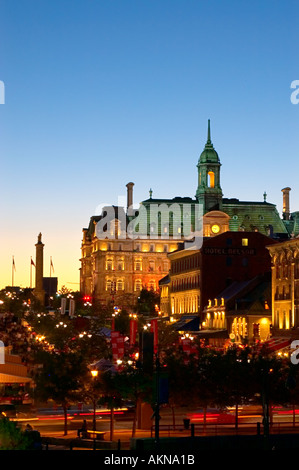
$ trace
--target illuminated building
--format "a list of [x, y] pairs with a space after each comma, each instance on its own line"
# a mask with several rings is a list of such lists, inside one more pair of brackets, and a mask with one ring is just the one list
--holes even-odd
[[299, 238], [295, 238], [290, 240], [272, 245], [268, 247], [269, 252], [271, 256], [272, 266], [272, 313], [273, 333], [281, 335], [285, 333], [288, 335], [298, 334], [299, 322]]
[[[219, 299], [220, 293], [236, 283], [248, 283], [258, 276], [271, 273], [271, 260], [267, 246], [276, 242], [265, 235], [255, 232], [226, 232], [214, 237], [205, 237], [201, 248], [197, 250], [190, 248], [185, 247], [168, 255], [171, 263], [168, 287], [168, 305], [165, 298], [160, 308], [164, 316], [171, 313], [172, 321], [181, 320], [182, 316], [187, 316], [189, 320], [194, 316], [200, 316], [201, 322], [205, 321], [206, 306], [211, 305], [211, 300]], [[160, 287], [163, 288], [164, 279], [160, 283]]]
[[[133, 306], [142, 289], [157, 291], [159, 287], [158, 283], [161, 278], [168, 274], [170, 262], [167, 257], [168, 252], [176, 250], [181, 240], [171, 237], [167, 239], [159, 237], [131, 239], [127, 231], [130, 218], [124, 208], [118, 207], [113, 207], [113, 217], [106, 221], [108, 208], [103, 210], [101, 216], [91, 218], [88, 229], [83, 230], [82, 254], [81, 263], [81, 292], [99, 300], [104, 303], [111, 303], [122, 306]], [[106, 226], [101, 238], [97, 237], [96, 224], [105, 221]], [[128, 190], [128, 205], [130, 202], [131, 194]]]
[[[178, 313], [200, 313], [209, 297], [204, 298], [193, 277], [184, 292], [175, 294], [175, 308], [167, 303], [167, 295], [172, 295], [173, 279], [171, 272], [171, 282], [167, 284], [162, 280], [169, 274], [169, 262], [176, 257], [175, 252], [183, 245], [184, 241], [192, 239], [192, 235], [199, 233], [206, 239], [217, 238], [227, 232], [243, 233], [246, 239], [245, 233], [257, 233], [275, 240], [288, 240], [292, 233], [299, 233], [299, 213], [291, 214], [287, 203], [284, 208], [284, 218], [280, 217], [274, 204], [267, 202], [265, 192], [262, 201], [241, 201], [236, 198], [224, 198], [221, 184], [221, 165], [219, 157], [212, 143], [210, 124], [209, 120], [207, 140], [197, 164], [197, 188], [194, 197], [177, 197], [170, 199], [162, 199], [154, 198], [152, 189], [148, 198], [141, 202], [138, 209], [133, 209], [133, 183], [127, 183], [127, 208], [110, 206], [104, 208], [102, 213], [91, 217], [88, 228], [84, 228], [81, 250], [80, 288], [82, 295], [90, 295], [104, 302], [129, 303], [136, 299], [142, 287], [155, 290], [163, 286], [161, 299], [163, 311], [171, 313], [173, 309]], [[131, 237], [129, 228], [135, 220], [142, 229], [136, 238]], [[100, 223], [105, 233], [98, 237], [97, 228]], [[290, 188], [284, 188], [284, 198], [288, 197]], [[113, 214], [110, 218], [106, 216], [112, 210]], [[180, 249], [179, 256], [185, 256]]]
[[208, 305], [204, 308], [204, 321], [202, 325], [202, 336], [209, 340], [209, 345], [221, 347], [228, 338], [237, 344], [252, 344], [256, 341], [264, 341], [270, 338], [272, 318], [271, 311], [271, 286], [270, 271], [266, 275], [258, 276], [250, 280], [240, 282], [236, 281], [231, 284], [214, 299], [209, 299]]

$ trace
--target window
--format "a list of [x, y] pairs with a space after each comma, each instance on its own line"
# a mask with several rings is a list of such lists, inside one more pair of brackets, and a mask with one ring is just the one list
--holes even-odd
[[141, 279], [136, 279], [135, 281], [134, 290], [136, 291], [140, 291], [142, 288], [142, 283]]
[[115, 282], [114, 283], [111, 279], [107, 279], [109, 280], [106, 280], [106, 291], [109, 291], [110, 293], [114, 293], [116, 287]]
[[167, 253], [168, 251], [168, 246], [166, 245], [164, 245], [163, 249], [164, 253]]
[[116, 284], [117, 291], [120, 291], [124, 290], [124, 283], [123, 279], [118, 279], [117, 282], [117, 286]]
[[142, 260], [141, 258], [137, 258], [136, 260], [135, 258], [135, 271], [142, 271]]
[[243, 258], [242, 261], [242, 265], [243, 267], [247, 267], [248, 265], [248, 258]]
[[111, 258], [107, 258], [106, 263], [106, 270], [113, 270], [113, 259]]
[[248, 246], [248, 239], [247, 238], [243, 238], [242, 241], [242, 246]]
[[156, 281], [154, 280], [150, 280], [148, 283], [148, 290], [152, 290], [155, 291], [156, 289]]
[[117, 267], [118, 270], [124, 270], [124, 259], [122, 258], [118, 260]]
[[155, 270], [155, 261], [151, 260], [149, 262], [149, 271], [152, 272]]
[[214, 188], [215, 186], [215, 176], [214, 172], [210, 171], [208, 173], [208, 187], [210, 188]]
[[231, 257], [227, 257], [226, 260], [226, 266], [231, 266], [232, 264], [232, 258]]

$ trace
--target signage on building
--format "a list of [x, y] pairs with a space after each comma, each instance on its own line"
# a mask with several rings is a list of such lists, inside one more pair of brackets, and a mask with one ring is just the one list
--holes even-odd
[[233, 256], [233, 255], [240, 256], [256, 255], [256, 250], [253, 248], [240, 248], [212, 247], [204, 247], [203, 250], [203, 254], [208, 255], [220, 255]]

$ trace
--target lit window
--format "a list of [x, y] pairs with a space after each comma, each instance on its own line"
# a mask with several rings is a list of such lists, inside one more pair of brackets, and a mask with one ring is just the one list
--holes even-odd
[[113, 270], [113, 259], [109, 258], [106, 260], [106, 270]]
[[121, 291], [124, 290], [124, 281], [122, 279], [118, 279], [117, 282], [117, 291]]
[[214, 188], [215, 184], [215, 176], [214, 172], [210, 171], [209, 173], [208, 171], [208, 187], [210, 188]]
[[248, 246], [248, 239], [247, 238], [243, 238], [242, 241], [242, 246]]
[[150, 280], [148, 283], [148, 290], [152, 290], [155, 291], [156, 289], [156, 284], [155, 280]]
[[135, 262], [135, 271], [142, 271], [142, 259], [136, 259]]

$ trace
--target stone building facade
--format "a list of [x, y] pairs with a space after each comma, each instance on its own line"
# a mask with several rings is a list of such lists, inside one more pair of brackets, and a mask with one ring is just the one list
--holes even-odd
[[273, 331], [277, 334], [289, 333], [291, 332], [295, 333], [299, 326], [299, 238], [295, 238], [284, 242], [269, 246], [268, 249], [271, 257], [272, 267], [272, 315]]
[[[221, 183], [221, 165], [219, 157], [212, 143], [210, 124], [209, 120], [207, 140], [197, 164], [197, 187], [194, 197], [177, 197], [170, 199], [162, 199], [154, 198], [152, 189], [149, 198], [140, 202], [138, 209], [133, 209], [133, 183], [127, 183], [127, 207], [114, 207], [104, 208], [102, 213], [91, 217], [88, 228], [84, 228], [81, 249], [80, 287], [82, 295], [90, 295], [104, 302], [122, 302], [125, 298], [135, 299], [143, 286], [148, 289], [159, 290], [159, 282], [169, 274], [170, 262], [177, 257], [175, 253], [186, 240], [215, 238], [227, 232], [256, 232], [267, 237], [271, 240], [287, 240], [299, 231], [299, 213], [291, 213], [289, 205], [284, 205], [284, 217], [280, 217], [274, 204], [267, 202], [265, 193], [262, 201], [241, 201], [236, 198], [224, 198]], [[178, 313], [193, 312], [199, 313], [204, 306], [205, 299], [197, 293], [198, 287], [192, 277], [192, 283], [183, 291], [181, 300], [177, 291], [174, 310]], [[170, 294], [173, 287], [172, 279], [170, 283], [164, 284], [163, 299], [163, 308], [167, 309], [166, 293]], [[106, 232], [99, 237], [97, 231], [100, 224]], [[114, 215], [108, 219], [106, 213], [110, 210], [114, 211]], [[138, 236], [131, 237], [132, 225], [136, 231]], [[289, 196], [289, 187], [284, 193], [284, 198]], [[184, 256], [180, 250], [179, 257]], [[171, 305], [169, 313], [173, 310]]]

